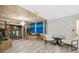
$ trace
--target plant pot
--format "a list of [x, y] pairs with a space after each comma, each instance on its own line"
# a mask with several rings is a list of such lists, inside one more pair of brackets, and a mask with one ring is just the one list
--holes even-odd
[[5, 40], [1, 42], [0, 47], [0, 52], [2, 52], [10, 48], [11, 46], [12, 48], [12, 40], [8, 39], [9, 40]]

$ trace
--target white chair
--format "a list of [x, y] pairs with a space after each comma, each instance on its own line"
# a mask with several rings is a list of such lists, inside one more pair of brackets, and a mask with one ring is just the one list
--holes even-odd
[[45, 36], [44, 40], [46, 45], [47, 43], [48, 42], [53, 43], [51, 42], [55, 39], [53, 39], [53, 35], [51, 34], [47, 34], [43, 36]]
[[67, 35], [65, 40], [63, 40], [63, 42], [70, 46], [71, 46], [71, 51], [73, 51], [77, 49], [78, 49], [78, 37], [74, 37], [73, 38], [72, 33], [71, 33]]
[[53, 35], [52, 34], [49, 34], [45, 35], [46, 39], [45, 40], [49, 41], [54, 40], [53, 37]]

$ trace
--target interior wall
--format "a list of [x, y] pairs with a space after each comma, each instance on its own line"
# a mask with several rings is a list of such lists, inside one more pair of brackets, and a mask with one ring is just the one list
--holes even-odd
[[79, 19], [77, 19], [76, 21], [76, 25], [77, 35], [79, 39]]
[[76, 31], [76, 20], [78, 16], [79, 15], [77, 15], [73, 16], [65, 17], [57, 19], [48, 20], [48, 34], [52, 34], [54, 36], [62, 36], [67, 37], [71, 35], [72, 35], [72, 29], [75, 29]]

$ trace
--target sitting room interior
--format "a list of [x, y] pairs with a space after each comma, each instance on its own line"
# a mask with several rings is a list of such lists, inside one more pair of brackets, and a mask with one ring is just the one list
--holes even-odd
[[71, 5], [73, 6], [57, 5], [35, 5], [37, 6], [33, 5], [0, 5], [0, 53], [78, 53], [79, 51], [78, 47], [79, 37], [79, 6], [75, 6]]

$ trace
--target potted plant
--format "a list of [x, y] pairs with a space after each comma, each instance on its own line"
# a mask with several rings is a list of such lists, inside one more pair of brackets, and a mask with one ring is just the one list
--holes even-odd
[[3, 33], [4, 31], [5, 30], [0, 28], [0, 45], [1, 43], [4, 39], [3, 40], [4, 36]]
[[12, 47], [12, 40], [8, 38], [6, 38], [5, 33], [5, 29], [0, 28], [0, 52], [4, 52], [3, 51], [8, 49], [8, 48]]

